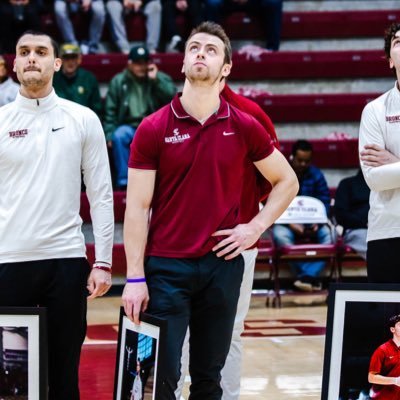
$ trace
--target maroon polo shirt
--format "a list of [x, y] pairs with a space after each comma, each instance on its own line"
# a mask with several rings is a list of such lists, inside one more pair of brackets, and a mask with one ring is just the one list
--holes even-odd
[[[392, 339], [391, 339], [377, 348], [371, 357], [369, 371], [370, 373], [379, 374], [383, 376], [394, 377], [400, 376], [400, 350]], [[386, 400], [392, 400], [400, 397], [400, 387], [393, 385], [381, 385], [373, 384], [371, 392], [373, 399]]]
[[268, 157], [274, 149], [273, 144], [260, 124], [251, 116], [231, 106], [222, 97], [219, 110], [202, 125], [184, 111], [178, 94], [170, 104], [144, 119], [137, 129], [131, 148], [129, 168], [157, 170], [155, 188], [152, 203], [152, 214], [149, 228], [146, 255], [178, 258], [202, 256], [210, 251], [220, 238], [210, 236], [217, 230], [233, 228], [240, 223], [240, 204], [245, 172], [250, 164]]

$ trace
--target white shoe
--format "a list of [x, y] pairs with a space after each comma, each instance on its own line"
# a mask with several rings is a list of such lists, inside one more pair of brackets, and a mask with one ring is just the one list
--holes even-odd
[[178, 35], [174, 35], [169, 43], [166, 47], [166, 51], [170, 53], [175, 53], [179, 52], [178, 45], [182, 40], [182, 38]]
[[312, 284], [308, 282], [303, 281], [299, 279], [300, 280], [296, 280], [293, 285], [298, 289], [302, 291], [308, 292], [312, 292], [313, 290]]
[[82, 55], [85, 55], [89, 54], [89, 49], [90, 51], [89, 45], [85, 43], [81, 43], [80, 48]]

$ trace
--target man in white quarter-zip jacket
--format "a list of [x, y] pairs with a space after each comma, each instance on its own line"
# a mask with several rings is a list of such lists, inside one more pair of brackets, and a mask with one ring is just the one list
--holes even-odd
[[[111, 285], [111, 259], [114, 227], [111, 179], [104, 135], [99, 119], [90, 109], [58, 97], [52, 87], [53, 74], [60, 69], [62, 61], [58, 56], [58, 46], [47, 34], [30, 31], [23, 34], [17, 42], [14, 68], [21, 86], [16, 100], [0, 109], [0, 275], [0, 306], [42, 306], [47, 308], [47, 323], [49, 387], [48, 400], [79, 400], [78, 371], [81, 346], [86, 332], [86, 314], [87, 300], [105, 294]], [[79, 215], [82, 172], [91, 208], [95, 245], [96, 262], [91, 270], [86, 259], [85, 243], [81, 228], [82, 221]], [[43, 399], [30, 389], [29, 399]]]
[[368, 104], [364, 109], [361, 121], [359, 139], [359, 146], [361, 166], [366, 181], [371, 190], [370, 199], [370, 210], [368, 215], [367, 250], [367, 266], [368, 278], [370, 282], [392, 283], [400, 283], [400, 259], [399, 255], [400, 239], [400, 83], [400, 23], [393, 23], [387, 30], [385, 34], [385, 51], [389, 66], [395, 72], [397, 79], [393, 88]]

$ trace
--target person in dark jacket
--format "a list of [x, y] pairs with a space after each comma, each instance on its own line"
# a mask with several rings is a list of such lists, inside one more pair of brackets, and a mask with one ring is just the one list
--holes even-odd
[[176, 92], [176, 88], [171, 77], [164, 73], [159, 71], [156, 65], [151, 61], [148, 49], [143, 46], [134, 46], [129, 53], [127, 69], [113, 77], [110, 83], [106, 99], [105, 109], [104, 126], [107, 142], [112, 148], [116, 174], [116, 186], [120, 189], [125, 189], [127, 185], [128, 163], [131, 143], [137, 127], [144, 117], [149, 115], [171, 101]]
[[97, 79], [92, 73], [80, 67], [82, 60], [81, 52], [79, 46], [74, 44], [65, 44], [61, 46], [60, 53], [62, 60], [62, 68], [54, 77], [53, 85], [58, 96], [90, 108], [101, 118], [102, 116], [102, 103]]
[[336, 192], [335, 201], [335, 214], [337, 222], [344, 229], [343, 233], [344, 243], [352, 248], [361, 256], [366, 260], [367, 243], [366, 239], [368, 222], [369, 202], [370, 190], [366, 183], [363, 175], [360, 169], [356, 175], [343, 179], [339, 184]]

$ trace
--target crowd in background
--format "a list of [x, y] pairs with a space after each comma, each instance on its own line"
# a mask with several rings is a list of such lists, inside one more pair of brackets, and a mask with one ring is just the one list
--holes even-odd
[[[181, 33], [177, 25], [177, 16], [184, 15], [188, 30], [206, 20], [222, 23], [225, 16], [235, 11], [242, 11], [262, 19], [262, 24], [265, 28], [265, 48], [274, 51], [279, 50], [283, 0], [54, 0], [54, 4], [49, 0], [1, 0], [0, 5], [0, 53], [13, 53], [15, 49], [15, 42], [22, 32], [28, 29], [39, 30], [45, 30], [41, 23], [43, 15], [53, 14], [59, 32], [52, 32], [62, 42], [79, 45], [83, 55], [88, 54], [95, 54], [101, 52], [100, 45], [105, 28], [109, 31], [115, 50], [128, 54], [130, 49], [129, 37], [127, 31], [127, 24], [134, 24], [134, 19], [128, 17], [134, 14], [142, 14], [145, 20], [146, 30], [145, 44], [150, 54], [158, 51], [177, 52], [183, 50], [184, 37], [188, 32]], [[85, 19], [85, 37], [79, 37], [74, 21]]]
[[[60, 36], [65, 43], [59, 49], [63, 63], [60, 71], [55, 74], [53, 83], [56, 93], [61, 97], [88, 107], [98, 115], [103, 124], [113, 171], [115, 190], [126, 190], [130, 145], [140, 122], [146, 117], [171, 101], [177, 90], [172, 78], [163, 72], [152, 62], [151, 55], [162, 48], [168, 52], [183, 51], [184, 42], [176, 23], [177, 14], [184, 13], [193, 27], [205, 19], [220, 21], [226, 13], [238, 10], [254, 13], [263, 8], [266, 21], [266, 47], [271, 50], [279, 50], [282, 10], [282, 0], [161, 0], [105, 0], [85, 0], [81, 2], [54, 0], [54, 14], [60, 30]], [[339, 185], [336, 209], [337, 221], [345, 228], [345, 240], [365, 258], [366, 246], [366, 223], [369, 191], [364, 181], [358, 186], [366, 189], [355, 194], [345, 188], [350, 187], [345, 183]], [[89, 53], [97, 53], [106, 20], [108, 20], [110, 33], [116, 48], [128, 56], [126, 68], [110, 80], [105, 100], [101, 98], [98, 81], [92, 73], [81, 67], [82, 57]], [[306, 141], [300, 141], [295, 144], [290, 161], [300, 183], [299, 195], [312, 196], [322, 201], [330, 215], [330, 193], [322, 172], [312, 164], [312, 145]], [[0, 36], [3, 52], [14, 52], [13, 44], [20, 32], [28, 28], [39, 29], [40, 14], [44, 7], [40, 0], [12, 0], [0, 3], [0, 19], [9, 19], [3, 24], [0, 20], [0, 31], [11, 20], [17, 21], [16, 29], [7, 31], [7, 36]], [[275, 225], [273, 231], [274, 240], [279, 244], [292, 244], [308, 235], [320, 243], [331, 243], [333, 238], [326, 226], [313, 226], [311, 230], [304, 226]], [[323, 261], [293, 263], [292, 268], [296, 277], [295, 286], [299, 290], [312, 291], [321, 289], [320, 275], [327, 264]], [[130, 46], [125, 25], [127, 14], [141, 12], [146, 18], [147, 35], [145, 44]], [[19, 85], [12, 80], [5, 59], [0, 56], [0, 106], [14, 100]], [[72, 22], [73, 14], [88, 13], [90, 17], [87, 40], [77, 41]], [[349, 215], [356, 217], [359, 207], [363, 218], [355, 222], [347, 220]], [[358, 181], [363, 176], [359, 172]]]

